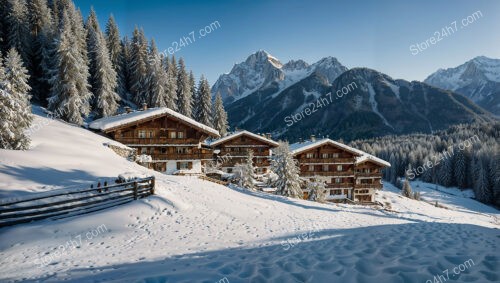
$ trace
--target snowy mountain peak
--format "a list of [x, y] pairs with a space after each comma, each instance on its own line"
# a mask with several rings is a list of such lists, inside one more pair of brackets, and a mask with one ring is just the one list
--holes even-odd
[[272, 87], [275, 91], [271, 95], [278, 93], [287, 87], [305, 78], [315, 71], [321, 73], [331, 83], [334, 79], [347, 70], [337, 59], [331, 56], [323, 58], [312, 65], [300, 59], [296, 60], [291, 60], [284, 65], [275, 57], [263, 50], [260, 50], [247, 57], [245, 61], [234, 65], [230, 73], [221, 75], [212, 88], [213, 95], [220, 93], [226, 103], [231, 103], [247, 96], [257, 91]]
[[495, 59], [482, 56], [478, 56], [457, 67], [444, 69], [440, 69], [426, 78], [424, 82], [434, 86], [460, 93], [468, 97], [478, 104], [496, 115], [500, 115], [500, 59]]

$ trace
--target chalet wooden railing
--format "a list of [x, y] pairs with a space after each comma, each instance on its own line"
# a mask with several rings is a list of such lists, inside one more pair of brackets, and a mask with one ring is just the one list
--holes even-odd
[[154, 176], [149, 178], [138, 179], [133, 181], [96, 188], [74, 189], [70, 190], [64, 189], [48, 192], [34, 194], [28, 198], [19, 198], [16, 200], [8, 202], [0, 202], [0, 227], [9, 226], [44, 219], [57, 219], [84, 214], [105, 209], [130, 202], [154, 194], [155, 180]]
[[372, 188], [376, 189], [380, 189], [384, 186], [382, 184], [378, 183], [374, 183], [370, 184], [356, 184], [353, 186], [357, 189], [368, 188], [366, 189]]
[[177, 144], [175, 145], [182, 144], [197, 144], [201, 141], [199, 139], [187, 138], [183, 138], [175, 139], [163, 137], [149, 138], [143, 138], [121, 137], [117, 137], [116, 140], [122, 143], [127, 144], [138, 144], [142, 145], [155, 144]]
[[301, 164], [313, 163], [317, 163], [321, 164], [323, 163], [342, 164], [354, 164], [354, 159], [352, 158], [301, 158], [300, 161]]
[[209, 153], [198, 153], [180, 154], [174, 153], [172, 154], [166, 153], [164, 154], [153, 154], [151, 155], [153, 160], [182, 160], [203, 159], [213, 159], [213, 154]]
[[347, 177], [355, 175], [353, 171], [304, 171], [300, 173], [300, 175], [305, 176], [326, 176], [334, 178], [337, 177]]
[[359, 177], [366, 177], [381, 178], [382, 176], [381, 172], [372, 172], [368, 173], [364, 172], [365, 173], [361, 172], [356, 172], [355, 175]]

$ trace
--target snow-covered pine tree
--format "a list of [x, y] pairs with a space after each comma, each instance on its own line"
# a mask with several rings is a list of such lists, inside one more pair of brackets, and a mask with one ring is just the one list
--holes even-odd
[[490, 176], [492, 188], [493, 199], [493, 203], [498, 206], [500, 206], [500, 155], [498, 149], [498, 145], [496, 145], [493, 149], [493, 153], [490, 162], [489, 166], [490, 170]]
[[29, 76], [20, 56], [14, 48], [11, 48], [5, 58], [5, 68], [0, 63], [0, 148], [7, 149], [24, 150], [29, 148], [30, 140], [25, 131], [30, 125], [33, 119], [31, 112], [30, 97], [29, 93], [30, 89], [28, 82]]
[[24, 63], [25, 67], [29, 70], [32, 68], [29, 66], [31, 55], [31, 44], [29, 22], [27, 4], [25, 0], [8, 0], [7, 7], [3, 7], [0, 9], [8, 9], [6, 23], [7, 23], [6, 32], [6, 40], [8, 48], [15, 48], [19, 53]]
[[214, 104], [212, 117], [213, 119], [213, 125], [216, 130], [218, 130], [221, 135], [221, 136], [225, 136], [227, 134], [228, 128], [227, 114], [224, 108], [222, 98], [220, 94], [221, 93], [217, 93]]
[[437, 171], [438, 171], [439, 183], [440, 184], [446, 187], [449, 187], [453, 185], [453, 172], [452, 159], [450, 158], [444, 158], [446, 159], [442, 160]]
[[110, 16], [106, 25], [106, 31], [105, 29], [107, 47], [110, 55], [110, 58], [113, 68], [117, 75], [117, 86], [116, 91], [122, 98], [126, 98], [127, 91], [126, 84], [126, 78], [124, 70], [122, 70], [123, 54], [123, 49], [120, 38], [118, 27], [112, 14]]
[[53, 34], [52, 15], [45, 0], [30, 0], [28, 3], [30, 34], [31, 32], [31, 48], [30, 52], [31, 56], [31, 74], [29, 83], [32, 87], [31, 93], [38, 102], [44, 104], [46, 103], [47, 96], [50, 90], [50, 84], [48, 84], [43, 65], [44, 63], [44, 57], [51, 46], [51, 42], [53, 39]]
[[290, 151], [289, 146], [287, 142], [280, 142], [278, 147], [276, 150], [271, 162], [271, 170], [278, 176], [276, 180], [271, 185], [277, 188], [276, 193], [282, 195], [297, 198], [303, 198], [303, 193], [300, 184], [299, 169], [296, 161], [293, 157]]
[[193, 107], [192, 95], [189, 76], [186, 70], [185, 64], [183, 58], [180, 58], [178, 65], [177, 88], [177, 104], [178, 112], [188, 117], [192, 117], [192, 105]]
[[467, 167], [467, 163], [466, 156], [462, 150], [458, 150], [454, 159], [454, 177], [459, 188], [466, 188], [467, 186], [467, 176], [468, 172]]
[[90, 65], [89, 66], [91, 75], [90, 80], [91, 89], [94, 95], [93, 104], [93, 108], [96, 113], [98, 118], [110, 116], [115, 114], [118, 108], [118, 101], [121, 99], [115, 91], [117, 86], [116, 72], [113, 68], [104, 36], [100, 29], [95, 12], [92, 8], [86, 25], [87, 31], [87, 45]]
[[322, 182], [314, 182], [308, 181], [307, 184], [307, 188], [309, 192], [308, 199], [312, 201], [323, 202], [325, 202], [326, 197], [325, 188], [325, 184]]
[[122, 56], [123, 54], [122, 59], [120, 63], [121, 67], [120, 68], [121, 72], [119, 75], [123, 76], [125, 91], [126, 92], [122, 94], [118, 94], [122, 95], [122, 99], [127, 100], [131, 100], [130, 91], [131, 87], [130, 87], [132, 79], [131, 78], [131, 73], [132, 73], [130, 69], [132, 58], [131, 53], [132, 55], [132, 51], [131, 43], [127, 36], [124, 36], [121, 42], [122, 52], [123, 50]]
[[148, 77], [147, 62], [147, 44], [144, 32], [136, 27], [134, 30], [133, 34], [131, 50], [130, 73], [131, 82], [130, 86], [132, 95], [132, 99], [135, 104], [139, 106], [149, 101], [147, 75]]
[[245, 163], [239, 165], [239, 169], [237, 170], [239, 173], [239, 185], [242, 187], [249, 189], [254, 189], [255, 187], [254, 183], [255, 177], [255, 169], [253, 164], [253, 160], [254, 156], [252, 150], [248, 150], [247, 155], [245, 159]]
[[200, 79], [196, 97], [197, 99], [195, 104], [197, 111], [197, 117], [196, 117], [199, 122], [212, 127], [212, 101], [210, 85], [203, 75], [202, 75]]
[[164, 58], [163, 61], [164, 68], [166, 69], [166, 75], [167, 79], [166, 86], [167, 107], [173, 110], [177, 110], [177, 68], [175, 59], [173, 55], [171, 60], [167, 57]]
[[162, 58], [158, 52], [154, 39], [151, 39], [149, 54], [148, 64], [149, 82], [149, 90], [151, 97], [150, 105], [154, 107], [166, 107], [168, 104], [168, 99], [166, 91], [167, 75], [165, 70], [162, 65]]
[[412, 190], [411, 186], [408, 180], [405, 179], [404, 183], [403, 181], [402, 195], [408, 198], [412, 198], [413, 197]]
[[81, 49], [77, 38], [83, 34], [74, 34], [68, 13], [64, 11], [61, 21], [61, 27], [57, 39], [57, 49], [55, 53], [55, 65], [56, 69], [54, 75], [51, 79], [52, 88], [51, 89], [51, 95], [48, 100], [48, 106], [50, 110], [62, 113], [61, 118], [69, 122], [81, 125], [84, 122], [82, 116], [88, 115], [90, 111], [90, 106], [89, 101], [92, 95], [88, 88], [89, 86], [87, 81], [88, 75], [88, 67], [85, 60], [82, 56], [83, 52], [79, 49]]
[[192, 108], [191, 117], [196, 120], [197, 119], [196, 104], [195, 106], [196, 101], [197, 91], [195, 78], [193, 73], [190, 69], [189, 76], [189, 83], [191, 92], [191, 96]]

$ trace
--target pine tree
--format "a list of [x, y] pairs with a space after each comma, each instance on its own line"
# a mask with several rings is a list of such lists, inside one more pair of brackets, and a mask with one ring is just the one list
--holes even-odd
[[197, 98], [196, 100], [197, 92], [196, 83], [194, 75], [192, 71], [190, 71], [189, 74], [189, 82], [191, 93], [191, 105], [192, 103], [191, 117], [196, 120], [197, 118], [197, 108], [195, 104], [196, 104]]
[[239, 168], [239, 185], [248, 189], [254, 189], [255, 187], [254, 183], [255, 177], [255, 169], [253, 164], [253, 160], [254, 156], [252, 150], [248, 150], [247, 155], [245, 159], [245, 163], [240, 165]]
[[151, 99], [150, 104], [154, 107], [166, 107], [169, 103], [166, 91], [167, 75], [165, 70], [162, 65], [162, 58], [158, 52], [154, 39], [151, 40], [150, 48], [148, 64], [149, 82], [149, 91], [151, 95]]
[[31, 56], [31, 44], [28, 13], [27, 5], [25, 0], [9, 0], [7, 7], [2, 7], [2, 9], [8, 9], [6, 22], [7, 24], [6, 33], [6, 40], [8, 48], [15, 48], [19, 53], [27, 69], [30, 70], [29, 64]]
[[112, 14], [107, 21], [106, 28], [106, 37], [107, 47], [109, 52], [112, 65], [117, 75], [117, 86], [116, 91], [122, 98], [126, 98], [127, 91], [125, 70], [122, 69], [124, 57], [123, 52], [124, 52], [123, 47], [121, 42], [118, 27]]
[[132, 55], [131, 57], [132, 51], [131, 43], [127, 36], [126, 36], [121, 40], [121, 45], [123, 53], [122, 59], [120, 63], [120, 67], [121, 71], [118, 75], [123, 77], [124, 88], [125, 88], [124, 93], [118, 94], [122, 95], [122, 99], [131, 100], [130, 93], [130, 87], [132, 79], [131, 76], [131, 72], [130, 68], [132, 60]]
[[459, 188], [466, 188], [467, 186], [467, 171], [468, 173], [466, 161], [467, 163], [466, 157], [463, 151], [461, 150], [460, 150], [456, 152], [456, 157], [454, 160], [455, 164], [454, 165], [454, 177], [456, 181]]
[[453, 182], [453, 171], [452, 162], [451, 158], [444, 158], [446, 159], [442, 160], [438, 170], [439, 174], [439, 184], [444, 185], [442, 186], [448, 187], [452, 186]]
[[23, 150], [28, 149], [30, 141], [24, 130], [28, 129], [33, 119], [31, 112], [30, 98], [29, 94], [30, 88], [28, 84], [29, 75], [27, 70], [23, 65], [22, 59], [15, 49], [11, 47], [5, 59], [5, 69], [0, 63], [0, 148], [6, 149]]
[[208, 82], [202, 74], [200, 79], [196, 97], [196, 103], [197, 115], [196, 117], [197, 121], [206, 125], [212, 127], [212, 100], [210, 87]]
[[228, 126], [227, 118], [227, 114], [224, 108], [221, 96], [219, 92], [216, 96], [213, 111], [212, 118], [213, 116], [213, 125], [216, 130], [218, 130], [221, 135], [221, 136], [225, 136], [227, 134]]
[[134, 30], [133, 34], [131, 50], [130, 73], [131, 82], [130, 86], [132, 94], [132, 99], [135, 104], [139, 106], [149, 101], [148, 86], [147, 75], [148, 77], [147, 62], [147, 44], [146, 39], [142, 30], [139, 31], [137, 27]]
[[287, 142], [280, 142], [279, 146], [276, 150], [271, 163], [271, 170], [279, 177], [271, 184], [278, 189], [277, 190], [276, 193], [282, 195], [297, 198], [302, 198], [303, 194], [300, 185], [299, 169], [297, 163], [289, 149], [289, 146]]
[[192, 105], [193, 107], [192, 94], [190, 84], [189, 76], [186, 70], [183, 58], [180, 58], [178, 64], [177, 87], [177, 106], [178, 112], [188, 117], [192, 117]]
[[95, 11], [92, 8], [86, 25], [87, 31], [87, 47], [89, 58], [89, 66], [91, 75], [90, 80], [91, 89], [94, 96], [93, 102], [94, 110], [97, 114], [97, 117], [107, 117], [115, 114], [118, 107], [118, 101], [121, 99], [115, 91], [117, 86], [116, 73], [112, 65], [105, 39], [100, 29]]
[[402, 193], [402, 195], [408, 198], [412, 198], [413, 194], [412, 193], [412, 189], [410, 184], [408, 180], [405, 180], [403, 184]]
[[323, 202], [324, 202], [326, 198], [325, 187], [324, 183], [320, 182], [308, 182], [307, 184], [307, 188], [309, 192], [308, 199], [312, 201]]
[[174, 56], [170, 61], [166, 56], [163, 60], [163, 64], [166, 71], [166, 75], [167, 79], [166, 86], [167, 107], [173, 110], [177, 111], [177, 68]]
[[77, 38], [84, 34], [74, 34], [68, 12], [64, 11], [61, 21], [61, 28], [58, 35], [57, 42], [57, 49], [55, 55], [55, 74], [51, 79], [52, 86], [51, 91], [51, 95], [48, 100], [49, 104], [49, 109], [61, 113], [61, 118], [69, 122], [77, 124], [83, 124], [83, 116], [89, 115], [90, 107], [89, 101], [92, 95], [88, 88], [89, 86], [87, 81], [88, 75], [88, 67], [85, 60], [82, 55], [81, 46]]
[[44, 58], [51, 47], [51, 42], [53, 39], [53, 34], [52, 15], [45, 0], [30, 0], [28, 3], [31, 39], [32, 44], [30, 52], [32, 56], [30, 65], [32, 66], [31, 74], [29, 83], [32, 87], [32, 93], [39, 103], [45, 104], [50, 89], [50, 85], [47, 81], [43, 64], [44, 64]]

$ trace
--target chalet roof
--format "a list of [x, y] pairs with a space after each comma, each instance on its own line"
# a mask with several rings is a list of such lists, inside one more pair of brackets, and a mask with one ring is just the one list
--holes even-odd
[[290, 149], [293, 155], [296, 155], [300, 153], [319, 146], [326, 144], [331, 144], [359, 156], [356, 159], [355, 164], [359, 164], [364, 162], [371, 161], [380, 165], [388, 167], [392, 167], [390, 163], [386, 161], [369, 154], [363, 151], [353, 148], [341, 143], [332, 140], [327, 138], [328, 139], [323, 139], [315, 141], [308, 141], [295, 143], [290, 145]]
[[243, 130], [231, 134], [224, 137], [211, 142], [209, 146], [214, 146], [225, 142], [243, 135], [249, 136], [259, 140], [276, 147], [280, 144], [272, 140], [253, 133], [245, 130]]
[[173, 117], [189, 125], [215, 137], [221, 137], [218, 131], [210, 127], [196, 121], [188, 117], [170, 109], [165, 107], [161, 107], [159, 108], [151, 108], [146, 110], [130, 112], [104, 118], [98, 119], [94, 121], [89, 124], [89, 128], [97, 130], [105, 131], [109, 131], [115, 128], [132, 123], [138, 122], [143, 120], [146, 121], [154, 117], [167, 115], [168, 116]]
[[366, 153], [360, 150], [353, 148], [341, 143], [332, 140], [328, 138], [324, 138], [326, 139], [323, 139], [312, 141], [311, 140], [302, 142], [295, 143], [290, 145], [290, 149], [293, 155], [296, 155], [303, 152], [326, 144], [330, 144], [336, 147], [341, 148], [355, 155], [361, 156], [365, 154], [367, 154]]
[[355, 164], [358, 164], [369, 161], [376, 163], [383, 166], [390, 167], [391, 167], [391, 165], [390, 163], [386, 161], [369, 154], [366, 153], [362, 156], [357, 158], [355, 162]]

